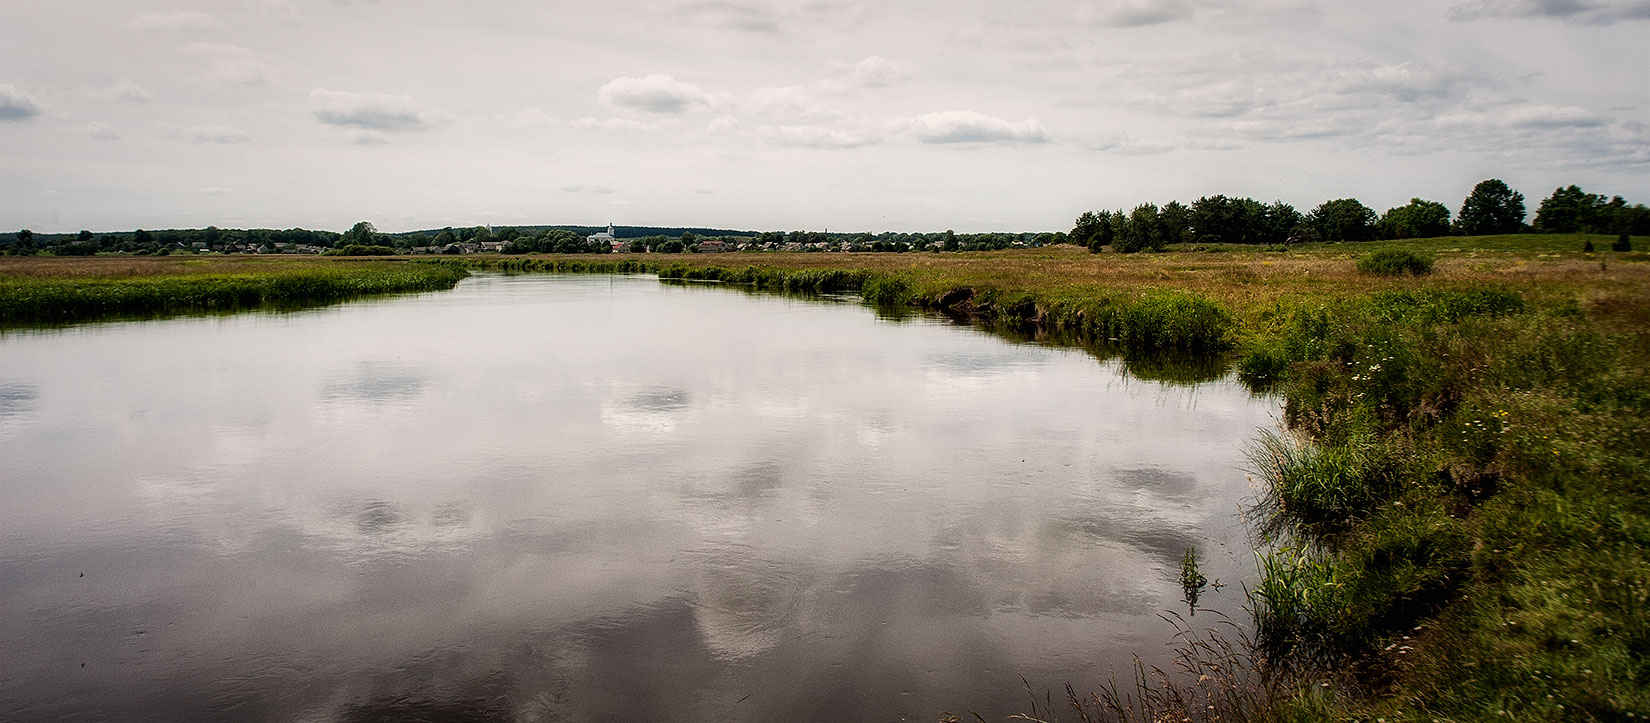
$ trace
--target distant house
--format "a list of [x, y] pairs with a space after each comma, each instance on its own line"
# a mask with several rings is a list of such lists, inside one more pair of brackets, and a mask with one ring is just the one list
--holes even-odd
[[587, 242], [592, 245], [599, 244], [610, 246], [616, 241], [615, 229], [611, 223], [605, 232], [600, 232], [587, 236]]
[[622, 241], [614, 239], [610, 243], [610, 250], [614, 253], [629, 253], [637, 250], [635, 243], [630, 241]]
[[723, 241], [715, 238], [710, 240], [700, 241], [697, 246], [697, 252], [702, 253], [719, 253], [727, 250], [726, 246]]

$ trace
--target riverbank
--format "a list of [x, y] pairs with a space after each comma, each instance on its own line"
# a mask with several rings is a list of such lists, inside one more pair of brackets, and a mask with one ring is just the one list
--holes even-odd
[[[698, 256], [626, 270], [792, 291], [860, 292], [872, 304], [934, 309], [1025, 333], [1124, 345], [1125, 354], [1180, 350], [1226, 353], [1252, 387], [1283, 394], [1289, 428], [1254, 448], [1254, 470], [1270, 504], [1259, 520], [1281, 550], [1260, 560], [1265, 577], [1257, 589], [1257, 642], [1270, 671], [1284, 671], [1294, 684], [1256, 708], [1220, 712], [1226, 719], [1619, 720], [1650, 711], [1650, 437], [1650, 268], [1643, 253], [1582, 254], [1582, 237], [1441, 238], [1416, 243], [1437, 257], [1429, 275], [1390, 277], [1359, 273], [1355, 260], [1374, 246], [1347, 245], [1275, 252], [1233, 249], [1117, 257], [1061, 248], [963, 255], [821, 254]], [[521, 270], [602, 271], [601, 262], [550, 257], [507, 262]], [[1173, 710], [1174, 715], [1209, 720], [1209, 710]]]
[[0, 328], [62, 324], [103, 319], [160, 317], [183, 314], [271, 308], [301, 308], [377, 294], [447, 290], [468, 273], [450, 266], [315, 259], [262, 259], [254, 257], [164, 258], [101, 257], [90, 258], [0, 257]]

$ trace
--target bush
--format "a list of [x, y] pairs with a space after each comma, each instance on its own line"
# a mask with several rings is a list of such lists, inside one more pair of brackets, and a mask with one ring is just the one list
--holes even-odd
[[1632, 250], [1630, 236], [1626, 233], [1621, 233], [1612, 245], [1612, 251], [1623, 252], [1628, 252]]
[[1584, 244], [1583, 251], [1585, 253], [1591, 253], [1595, 251], [1595, 247], [1591, 240], [1587, 240]]
[[391, 247], [379, 245], [368, 245], [350, 244], [337, 249], [322, 253], [325, 255], [352, 256], [390, 256], [395, 254], [395, 250]]
[[1406, 274], [1412, 274], [1418, 276], [1430, 273], [1433, 265], [1432, 259], [1405, 249], [1384, 249], [1362, 256], [1356, 264], [1359, 271], [1368, 274], [1386, 276], [1396, 276]]

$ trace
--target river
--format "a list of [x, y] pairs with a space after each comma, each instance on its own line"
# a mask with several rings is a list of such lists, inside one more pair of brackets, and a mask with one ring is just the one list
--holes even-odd
[[1157, 615], [1185, 608], [1177, 575], [1185, 549], [1198, 549], [1206, 576], [1228, 584], [1205, 592], [1201, 604], [1243, 620], [1241, 584], [1256, 568], [1238, 509], [1249, 496], [1243, 447], [1274, 420], [1277, 401], [1252, 396], [1232, 379], [1186, 387], [1141, 381], [1081, 350], [1012, 342], [940, 319], [883, 320], [865, 306], [660, 283], [649, 276], [476, 275], [449, 292], [373, 299], [306, 311], [111, 323], [0, 335], [0, 720], [147, 721], [935, 721], [942, 709], [996, 719], [1026, 707], [1021, 675], [1039, 692], [1129, 675], [1133, 653], [1160, 662], [1173, 629]]

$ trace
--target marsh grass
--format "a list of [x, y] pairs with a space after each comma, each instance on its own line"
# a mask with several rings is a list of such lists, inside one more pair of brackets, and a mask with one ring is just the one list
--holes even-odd
[[290, 265], [270, 264], [225, 264], [217, 268], [168, 265], [105, 266], [109, 273], [98, 275], [82, 273], [45, 273], [0, 276], [0, 327], [47, 325], [108, 318], [142, 318], [191, 313], [269, 308], [296, 308], [379, 294], [449, 289], [467, 274], [461, 268], [395, 263], [295, 263]]
[[[1168, 666], [1148, 666], [1137, 657], [1126, 683], [1114, 676], [1092, 691], [1081, 693], [1069, 683], [1059, 697], [1047, 690], [1040, 696], [1028, 681], [1021, 678], [1027, 698], [1027, 710], [1008, 719], [1040, 723], [1058, 723], [1063, 720], [1081, 723], [1226, 723], [1322, 721], [1333, 713], [1329, 691], [1289, 671], [1274, 669], [1259, 653], [1242, 626], [1217, 614], [1216, 623], [1199, 629], [1178, 614], [1168, 613], [1160, 616], [1175, 630], [1168, 643], [1174, 651]], [[944, 712], [941, 723], [962, 723], [965, 718]], [[983, 722], [984, 717], [971, 712], [971, 720]]]

